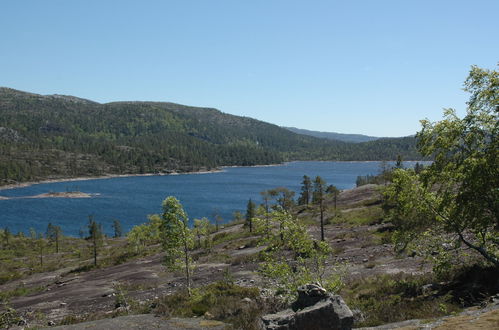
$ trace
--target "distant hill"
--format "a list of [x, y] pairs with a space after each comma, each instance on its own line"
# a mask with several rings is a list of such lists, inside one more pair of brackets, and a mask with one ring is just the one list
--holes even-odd
[[347, 134], [332, 132], [313, 131], [311, 130], [301, 129], [293, 127], [282, 127], [296, 133], [311, 136], [319, 138], [326, 138], [332, 140], [337, 140], [347, 142], [351, 142], [356, 143], [373, 141], [381, 138], [380, 137], [376, 137], [358, 134]]
[[32, 94], [8, 88], [0, 88], [0, 184], [53, 178], [87, 176], [110, 174], [163, 173], [213, 169], [225, 165], [244, 166], [262, 164], [273, 164], [293, 160], [393, 160], [400, 154], [405, 159], [419, 159], [420, 155], [415, 151], [415, 138], [383, 139], [361, 143], [350, 143], [317, 138], [292, 132], [278, 126], [250, 118], [231, 115], [212, 108], [194, 107], [164, 102], [115, 102], [103, 104], [71, 96]]

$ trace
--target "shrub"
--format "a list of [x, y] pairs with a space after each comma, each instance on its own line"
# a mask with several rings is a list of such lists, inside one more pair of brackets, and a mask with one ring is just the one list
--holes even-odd
[[[251, 287], [241, 287], [229, 282], [222, 281], [213, 283], [203, 287], [193, 289], [191, 298], [183, 292], [179, 292], [160, 298], [155, 309], [156, 314], [169, 317], [175, 316], [182, 317], [186, 317], [201, 316], [207, 313], [211, 314], [214, 319], [232, 324], [235, 329], [256, 329], [256, 322], [261, 314], [269, 309], [260, 297], [259, 289]], [[250, 298], [251, 302], [242, 301], [245, 298]]]

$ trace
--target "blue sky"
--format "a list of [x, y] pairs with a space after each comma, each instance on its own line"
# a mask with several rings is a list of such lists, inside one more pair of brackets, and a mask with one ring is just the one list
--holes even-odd
[[103, 102], [122, 100], [152, 100], [218, 108], [223, 112], [251, 117], [280, 125], [316, 130], [384, 136], [400, 136], [413, 134], [420, 129], [419, 119], [437, 120], [441, 118], [443, 108], [454, 107], [463, 115], [467, 96], [461, 89], [471, 65], [494, 69], [499, 60], [499, 0], [452, 1], [400, 0], [329, 1], [225, 0], [134, 1], [0, 0], [0, 85], [42, 94], [68, 94]]

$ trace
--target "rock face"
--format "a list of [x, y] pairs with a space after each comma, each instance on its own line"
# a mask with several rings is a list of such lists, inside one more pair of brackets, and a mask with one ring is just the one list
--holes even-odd
[[277, 313], [263, 316], [261, 320], [261, 328], [268, 330], [324, 330], [328, 329], [341, 330], [351, 329], [353, 324], [353, 315], [351, 311], [340, 296], [327, 293], [325, 289], [315, 284], [308, 284], [298, 288], [298, 298], [291, 308]]

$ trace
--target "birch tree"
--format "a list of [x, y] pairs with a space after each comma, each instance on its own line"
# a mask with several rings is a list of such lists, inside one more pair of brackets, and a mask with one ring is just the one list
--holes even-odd
[[194, 245], [194, 236], [188, 225], [188, 217], [181, 204], [175, 197], [169, 196], [162, 202], [163, 211], [162, 216], [161, 239], [163, 248], [166, 254], [164, 261], [165, 266], [172, 271], [183, 269], [185, 276], [186, 286], [189, 296], [191, 295], [191, 285], [193, 268], [193, 262], [190, 251]]

